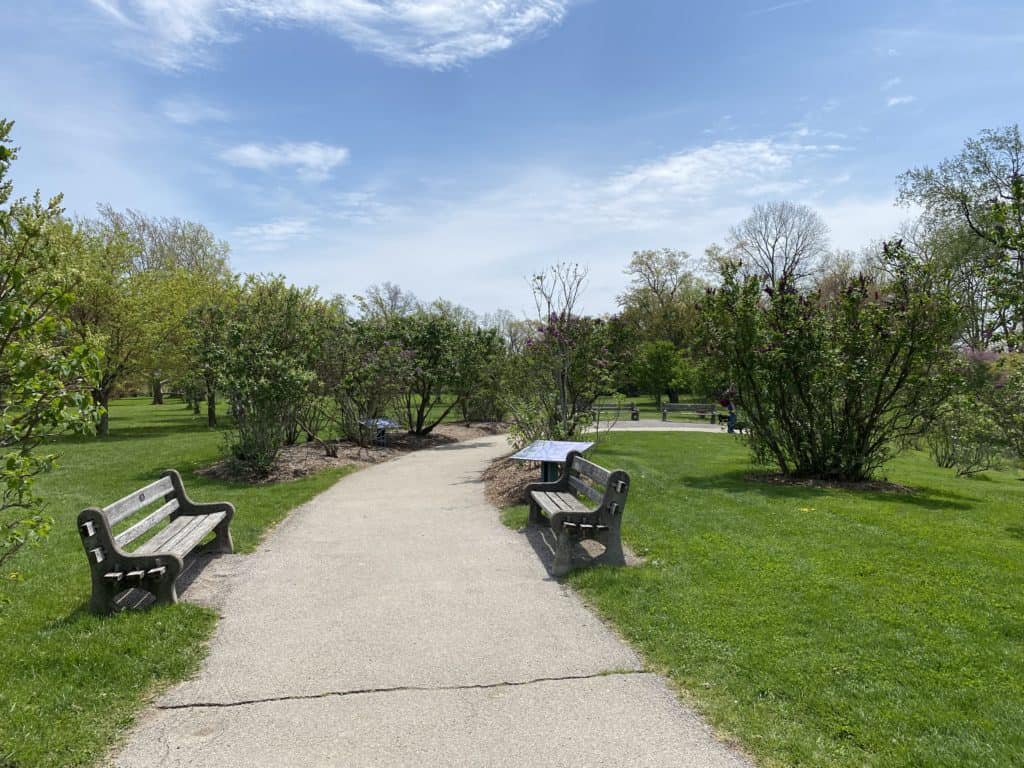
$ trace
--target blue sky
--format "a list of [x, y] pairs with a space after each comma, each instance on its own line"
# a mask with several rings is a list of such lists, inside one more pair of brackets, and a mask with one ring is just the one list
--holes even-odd
[[1023, 121], [1024, 2], [934, 0], [720, 0], [428, 0], [4, 0], [5, 52], [0, 77], [0, 115], [16, 120], [15, 139], [22, 151], [13, 173], [17, 192], [64, 193], [68, 212], [91, 216], [97, 203], [198, 220], [230, 242], [236, 271], [282, 273], [297, 283], [319, 285], [324, 294], [357, 294], [374, 282], [392, 281], [426, 299], [442, 296], [484, 313], [503, 307], [519, 314], [532, 308], [526, 276], [558, 261], [579, 261], [592, 270], [584, 309], [611, 312], [627, 278], [621, 273], [634, 249], [672, 247], [699, 256], [758, 202], [785, 198], [811, 204], [830, 225], [834, 246], [855, 249], [891, 233], [911, 212], [893, 206], [897, 173], [953, 155], [977, 131]]

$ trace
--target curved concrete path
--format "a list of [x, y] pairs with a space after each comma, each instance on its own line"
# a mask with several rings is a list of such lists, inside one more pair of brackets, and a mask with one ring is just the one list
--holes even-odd
[[525, 539], [501, 526], [496, 510], [486, 502], [479, 476], [491, 460], [509, 452], [503, 435], [420, 452], [352, 474], [292, 514], [253, 555], [234, 559], [219, 602], [223, 615], [201, 673], [167, 693], [146, 713], [112, 764], [125, 767], [328, 766], [750, 766], [743, 758], [716, 740], [697, 717], [679, 704], [660, 677], [646, 672], [636, 654], [583, 606], [569, 589], [552, 580]]

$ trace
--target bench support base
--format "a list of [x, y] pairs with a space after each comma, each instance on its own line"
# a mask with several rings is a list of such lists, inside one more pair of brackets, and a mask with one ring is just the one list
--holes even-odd
[[572, 551], [574, 543], [573, 539], [566, 528], [562, 527], [557, 535], [554, 561], [552, 567], [552, 574], [556, 577], [561, 577], [568, 574], [572, 569]]

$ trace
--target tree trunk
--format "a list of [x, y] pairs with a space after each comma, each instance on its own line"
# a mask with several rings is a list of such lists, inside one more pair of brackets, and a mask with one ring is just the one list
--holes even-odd
[[217, 426], [216, 405], [216, 397], [214, 385], [214, 378], [212, 374], [208, 372], [205, 376], [208, 426], [212, 428]]
[[152, 405], [163, 405], [164, 403], [162, 387], [162, 381], [159, 379], [154, 379], [152, 383], [153, 396]]
[[198, 396], [194, 396], [192, 400], [192, 411], [194, 415], [200, 415], [200, 401]]
[[94, 403], [100, 407], [102, 411], [99, 423], [97, 426], [97, 434], [102, 437], [109, 436], [109, 413], [108, 409], [110, 392], [109, 389], [94, 389], [92, 393]]

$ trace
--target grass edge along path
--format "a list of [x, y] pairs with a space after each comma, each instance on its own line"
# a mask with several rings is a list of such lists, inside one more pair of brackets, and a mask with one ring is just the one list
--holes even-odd
[[161, 470], [171, 467], [181, 470], [188, 493], [198, 501], [230, 501], [237, 506], [232, 531], [237, 553], [251, 552], [269, 529], [295, 509], [353, 470], [347, 466], [286, 483], [257, 486], [222, 481], [193, 474], [218, 459], [224, 433], [205, 427], [205, 416], [193, 417], [179, 400], [157, 407], [140, 397], [111, 404], [111, 435], [105, 439], [69, 439], [52, 446], [61, 457], [58, 470], [39, 479], [38, 487], [55, 522], [51, 537], [40, 546], [26, 550], [7, 565], [0, 587], [0, 665], [0, 768], [32, 768], [94, 765], [100, 762], [133, 723], [136, 715], [154, 695], [198, 670], [217, 620], [215, 611], [185, 602], [166, 608], [124, 612], [109, 618], [93, 616], [87, 610], [90, 588], [88, 568], [74, 522], [83, 507], [106, 504], [157, 478]]
[[[738, 741], [763, 766], [1014, 766], [1024, 751], [1024, 484], [1012, 470], [964, 480], [933, 466], [924, 454], [908, 453], [888, 466], [888, 479], [915, 489], [911, 494], [864, 492], [758, 483], [744, 479], [751, 470], [743, 443], [716, 434], [611, 434], [594, 449], [592, 458], [603, 466], [627, 469], [633, 480], [623, 525], [624, 539], [647, 563], [635, 569], [590, 568], [574, 572], [567, 581], [644, 656], [651, 669], [662, 671], [715, 728]], [[525, 506], [503, 511], [505, 524], [519, 528], [525, 521]]]

